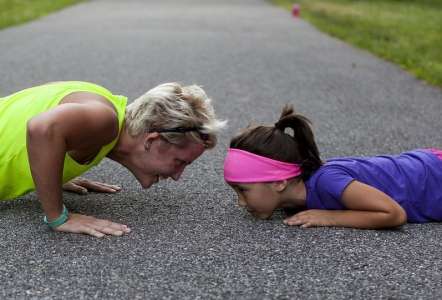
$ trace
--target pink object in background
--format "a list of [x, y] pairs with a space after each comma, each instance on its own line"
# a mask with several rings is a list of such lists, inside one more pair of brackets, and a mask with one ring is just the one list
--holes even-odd
[[295, 17], [299, 17], [300, 13], [300, 5], [295, 3], [294, 5], [293, 3], [292, 10], [292, 15]]

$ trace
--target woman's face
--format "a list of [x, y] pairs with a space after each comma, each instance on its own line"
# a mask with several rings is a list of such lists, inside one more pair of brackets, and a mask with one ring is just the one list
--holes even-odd
[[143, 145], [139, 145], [134, 149], [133, 160], [133, 167], [131, 171], [143, 187], [144, 188], [148, 188], [161, 179], [171, 178], [176, 181], [179, 179], [185, 168], [200, 156], [205, 150], [204, 145], [193, 142], [189, 142], [182, 146], [169, 143], [158, 135], [153, 138], [146, 139], [142, 141]]

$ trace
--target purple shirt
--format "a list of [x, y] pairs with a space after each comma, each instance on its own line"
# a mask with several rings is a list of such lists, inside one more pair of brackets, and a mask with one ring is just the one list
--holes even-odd
[[408, 222], [418, 223], [436, 221], [442, 221], [442, 160], [428, 150], [415, 150], [396, 155], [389, 155], [369, 157], [347, 157], [330, 159], [306, 181], [307, 194], [306, 199], [306, 205], [308, 209], [320, 209], [341, 210], [346, 208], [341, 201], [342, 194], [347, 185], [354, 180], [364, 183], [378, 189], [391, 197], [406, 210]]

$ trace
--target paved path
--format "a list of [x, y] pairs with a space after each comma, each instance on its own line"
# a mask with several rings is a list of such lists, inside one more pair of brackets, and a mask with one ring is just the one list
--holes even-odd
[[398, 230], [372, 231], [321, 228], [305, 230], [283, 226], [279, 214], [267, 222], [255, 220], [236, 207], [234, 195], [224, 184], [222, 178], [222, 160], [230, 135], [251, 120], [274, 122], [282, 105], [287, 102], [294, 103], [298, 110], [314, 120], [318, 141], [324, 157], [352, 154], [361, 155], [396, 152], [417, 147], [442, 146], [441, 133], [442, 92], [414, 79], [399, 68], [318, 32], [308, 24], [291, 18], [289, 13], [260, 0], [189, 0], [161, 1], [109, 0], [83, 3], [26, 25], [0, 31], [0, 97], [20, 89], [48, 81], [77, 79], [94, 81], [132, 99], [156, 84], [168, 81], [202, 84], [214, 99], [218, 114], [230, 120], [230, 128], [220, 137], [220, 146], [205, 155], [187, 170], [179, 183], [165, 183], [143, 192], [128, 172], [107, 160], [87, 176], [124, 185], [124, 192], [115, 196], [95, 194], [83, 197], [67, 194], [64, 201], [71, 210], [128, 223], [134, 229], [132, 234], [121, 238], [94, 239], [88, 236], [55, 234], [41, 224], [41, 211], [34, 195], [10, 202], [0, 203], [0, 299], [93, 299], [365, 299], [369, 298], [414, 299], [440, 299], [442, 295], [442, 228], [441, 224], [407, 225]]

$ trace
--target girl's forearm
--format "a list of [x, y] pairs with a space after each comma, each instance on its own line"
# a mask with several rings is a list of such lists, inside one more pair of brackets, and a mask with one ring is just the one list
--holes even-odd
[[406, 216], [399, 211], [388, 212], [376, 211], [344, 210], [331, 210], [309, 209], [296, 214], [284, 220], [284, 223], [288, 225], [297, 225], [303, 227], [330, 226], [355, 228], [364, 229], [377, 229], [395, 227], [404, 224], [406, 221]]
[[405, 210], [391, 197], [380, 190], [361, 182], [354, 180], [343, 190], [341, 202], [348, 210], [330, 212], [337, 226], [341, 226], [358, 228], [373, 229], [395, 227], [404, 224], [407, 220], [407, 215]]
[[334, 211], [330, 210], [325, 213], [330, 215], [327, 217], [334, 223], [330, 226], [347, 227], [365, 229], [376, 229], [396, 227], [401, 225], [407, 222], [399, 215], [394, 213], [386, 212], [359, 211], [353, 210], [338, 210]]

